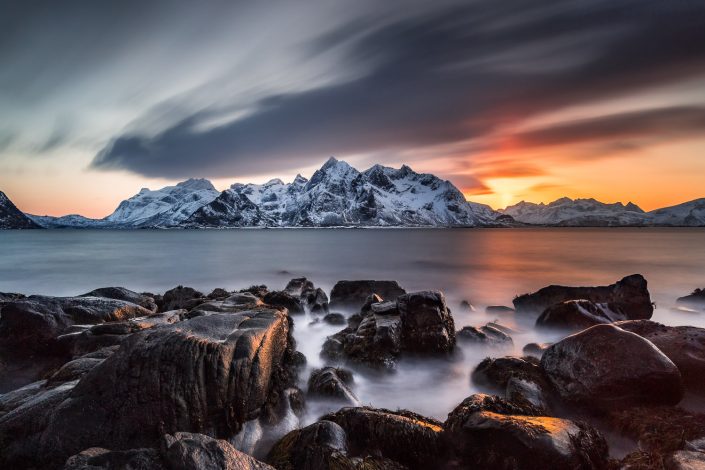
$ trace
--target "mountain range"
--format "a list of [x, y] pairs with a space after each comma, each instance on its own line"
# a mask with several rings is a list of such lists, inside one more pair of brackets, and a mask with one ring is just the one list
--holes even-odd
[[705, 226], [705, 198], [645, 213], [635, 204], [607, 204], [591, 199], [576, 199], [562, 198], [549, 204], [524, 202], [496, 211], [485, 205], [467, 201], [462, 193], [450, 182], [429, 174], [417, 173], [405, 165], [398, 169], [375, 165], [361, 172], [344, 162], [331, 157], [309, 180], [299, 175], [290, 183], [275, 179], [263, 184], [249, 184], [235, 183], [221, 193], [206, 179], [192, 179], [156, 190], [143, 189], [131, 198], [121, 202], [113, 213], [102, 219], [91, 219], [76, 214], [59, 217], [24, 214], [0, 191], [0, 228], [105, 228], [116, 229], [161, 228], [321, 227], [506, 227], [532, 225], [553, 226]]

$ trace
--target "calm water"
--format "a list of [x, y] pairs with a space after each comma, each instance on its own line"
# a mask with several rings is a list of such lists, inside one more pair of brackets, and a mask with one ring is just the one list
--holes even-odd
[[[232, 290], [260, 282], [279, 290], [292, 277], [305, 276], [328, 291], [340, 279], [396, 279], [408, 290], [443, 289], [453, 310], [462, 299], [469, 299], [479, 310], [474, 313], [455, 313], [456, 326], [480, 325], [494, 319], [521, 330], [514, 337], [515, 349], [499, 353], [463, 347], [463, 360], [455, 361], [402, 362], [396, 374], [377, 377], [357, 373], [355, 390], [363, 403], [394, 409], [407, 408], [442, 419], [461, 400], [475, 391], [468, 381], [470, 371], [487, 354], [518, 353], [527, 342], [558, 338], [538, 334], [528, 325], [516, 322], [512, 316], [499, 317], [483, 314], [485, 305], [500, 304], [510, 305], [513, 296], [554, 283], [573, 285], [609, 284], [628, 274], [641, 273], [647, 278], [657, 309], [653, 319], [669, 324], [688, 324], [705, 327], [705, 316], [671, 311], [675, 298], [705, 285], [705, 229], [547, 229], [409, 230], [298, 230], [150, 231], [0, 231], [0, 291], [62, 295], [77, 295], [102, 286], [122, 286], [139, 291], [161, 292], [182, 283], [207, 292], [218, 286]], [[324, 338], [340, 328], [319, 324], [309, 325], [310, 318], [297, 316], [295, 331], [299, 346], [313, 368], [322, 364], [318, 356]], [[324, 403], [311, 403], [307, 422], [332, 407]]]

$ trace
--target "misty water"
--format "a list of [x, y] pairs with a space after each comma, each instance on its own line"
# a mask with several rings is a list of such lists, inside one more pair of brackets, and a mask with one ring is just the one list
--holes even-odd
[[[469, 381], [470, 371], [487, 355], [519, 354], [526, 343], [558, 340], [561, 334], [540, 332], [532, 328], [533, 319], [516, 318], [511, 314], [490, 315], [483, 312], [486, 305], [510, 305], [515, 295], [536, 290], [550, 284], [579, 285], [600, 285], [612, 283], [631, 273], [642, 273], [649, 282], [649, 289], [657, 307], [653, 319], [669, 325], [691, 325], [705, 327], [705, 314], [674, 311], [675, 299], [705, 285], [705, 229], [567, 229], [457, 229], [415, 230], [349, 229], [333, 230], [311, 229], [180, 231], [87, 231], [72, 230], [0, 232], [0, 292], [19, 292], [27, 294], [78, 295], [102, 286], [123, 286], [136, 291], [161, 292], [180, 284], [194, 287], [206, 293], [219, 286], [233, 291], [254, 284], [265, 284], [271, 289], [282, 289], [292, 277], [306, 276], [329, 293], [336, 281], [344, 279], [396, 279], [407, 291], [437, 289], [444, 291], [458, 328], [495, 321], [515, 329], [513, 349], [494, 350], [460, 344], [460, 354], [453, 360], [401, 360], [395, 373], [378, 374], [356, 369], [354, 390], [362, 404], [392, 409], [404, 408], [443, 420], [453, 407], [477, 390]], [[324, 339], [342, 328], [325, 324], [308, 315], [295, 317], [295, 331], [298, 347], [308, 358], [307, 370], [301, 376], [302, 390], [311, 369], [325, 364], [319, 355]], [[306, 417], [290, 426], [310, 423], [325, 412], [339, 408], [339, 404], [309, 401]], [[476, 312], [460, 312], [459, 301], [468, 299], [476, 308]]]

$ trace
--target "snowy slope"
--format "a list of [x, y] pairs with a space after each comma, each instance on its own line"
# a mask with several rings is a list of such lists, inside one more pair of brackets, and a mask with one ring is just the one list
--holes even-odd
[[633, 203], [624, 204], [620, 203], [606, 204], [593, 199], [572, 199], [565, 197], [547, 204], [542, 203], [538, 204], [523, 201], [499, 211], [512, 217], [517, 221], [528, 224], [541, 225], [580, 226], [637, 226], [649, 224], [649, 216]]
[[28, 217], [41, 226], [45, 228], [101, 228], [106, 224], [101, 220], [91, 219], [80, 215], [74, 214], [59, 217], [49, 216], [40, 216], [27, 214]]
[[42, 228], [17, 208], [7, 196], [0, 190], [0, 229], [35, 229]]
[[144, 188], [136, 195], [120, 203], [116, 210], [102, 221], [106, 226], [133, 227], [170, 227], [178, 225], [203, 206], [212, 202], [219, 196], [220, 192], [215, 189], [211, 182], [205, 179], [190, 179], [173, 186], [168, 186], [158, 190], [151, 190]]
[[701, 198], [692, 201], [669, 207], [659, 209], [649, 212], [650, 223], [655, 225], [676, 226], [705, 226], [705, 198]]
[[331, 158], [307, 180], [299, 175], [293, 182], [286, 184], [276, 178], [262, 185], [234, 184], [213, 202], [201, 208], [186, 222], [186, 226], [223, 227], [314, 227], [337, 226], [471, 226], [493, 224], [498, 214], [486, 206], [467, 202], [461, 192], [449, 182], [428, 174], [418, 174], [406, 166], [396, 169], [376, 165], [362, 173], [345, 162]]

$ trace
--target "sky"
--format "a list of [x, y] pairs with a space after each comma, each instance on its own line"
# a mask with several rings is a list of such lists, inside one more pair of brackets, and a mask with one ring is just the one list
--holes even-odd
[[705, 3], [701, 0], [513, 0], [415, 1], [411, 0], [203, 1], [0, 0], [0, 188], [25, 212], [42, 215], [78, 213], [95, 218], [110, 214], [120, 201], [147, 187], [154, 189], [192, 177], [207, 177], [221, 190], [236, 182], [264, 182], [276, 176], [289, 181], [298, 173], [308, 177], [332, 155], [362, 170], [376, 163], [398, 167], [402, 164], [449, 179], [471, 200], [499, 208], [521, 201], [549, 202], [560, 197], [592, 197], [605, 202], [633, 202], [648, 210], [705, 196]]

